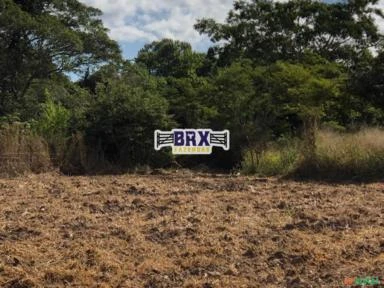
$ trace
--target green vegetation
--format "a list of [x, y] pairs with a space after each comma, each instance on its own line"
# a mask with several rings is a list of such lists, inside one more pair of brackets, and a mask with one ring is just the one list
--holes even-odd
[[274, 176], [278, 175], [299, 177], [300, 178], [314, 178], [320, 180], [354, 180], [358, 181], [382, 179], [382, 172], [384, 168], [384, 130], [376, 128], [366, 128], [354, 133], [338, 132], [327, 130], [321, 130], [317, 132], [316, 143], [316, 147], [313, 157], [308, 158], [303, 147], [306, 143], [295, 140], [284, 140], [273, 143], [261, 152], [254, 149], [247, 150], [242, 165], [244, 174], [256, 174], [264, 176]]
[[68, 136], [69, 122], [71, 116], [70, 111], [61, 105], [54, 102], [48, 91], [45, 91], [47, 99], [46, 103], [42, 104], [42, 110], [41, 115], [37, 122], [35, 122], [34, 128], [38, 134], [44, 138], [48, 144], [50, 149], [50, 153], [55, 161], [55, 165], [60, 165], [63, 160]]
[[266, 148], [261, 151], [257, 151], [256, 149], [250, 149], [246, 150], [242, 164], [242, 171], [246, 174], [257, 174], [263, 176], [268, 176], [287, 175], [297, 169], [302, 155], [300, 151], [300, 143], [296, 140], [282, 140], [272, 143]]
[[[4, 127], [0, 145], [8, 148], [10, 141], [23, 142], [18, 137], [34, 140], [36, 153], [45, 154], [44, 159], [65, 173], [83, 173], [123, 171], [133, 171], [139, 167], [169, 167], [175, 163], [188, 167], [203, 165], [217, 169], [241, 169], [245, 172], [266, 175], [292, 175], [355, 179], [378, 178], [384, 162], [379, 142], [374, 145], [368, 140], [374, 133], [377, 141], [383, 137], [380, 130], [361, 129], [370, 126], [381, 127], [384, 123], [383, 37], [374, 21], [375, 17], [383, 17], [382, 11], [374, 8], [375, 0], [328, 3], [308, 0], [292, 0], [284, 3], [267, 0], [236, 1], [225, 23], [217, 23], [211, 19], [197, 19], [196, 30], [210, 37], [213, 43], [207, 54], [195, 52], [189, 43], [167, 39], [146, 44], [133, 62], [123, 60], [117, 43], [110, 39], [100, 18], [101, 12], [78, 1], [36, 1], [0, 0], [0, 121]], [[231, 150], [227, 152], [218, 149], [209, 157], [174, 157], [167, 151], [156, 152], [153, 148], [153, 132], [157, 129], [171, 129], [176, 127], [226, 129], [231, 130]], [[10, 150], [4, 148], [1, 157], [11, 159], [27, 149], [14, 147]], [[328, 127], [346, 134], [319, 131], [319, 127]], [[78, 73], [80, 81], [72, 82], [67, 73]]]

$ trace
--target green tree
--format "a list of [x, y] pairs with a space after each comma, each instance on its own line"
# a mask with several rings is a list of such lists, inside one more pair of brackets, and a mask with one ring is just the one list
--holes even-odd
[[305, 64], [289, 63], [280, 61], [275, 64], [270, 66], [264, 75], [264, 79], [266, 88], [274, 99], [279, 117], [283, 119], [289, 119], [293, 115], [302, 121], [304, 141], [306, 141], [307, 155], [308, 157], [312, 156], [315, 151], [315, 135], [318, 124], [325, 117], [329, 114], [329, 109], [333, 109], [336, 103], [338, 103], [346, 84], [346, 75], [340, 65], [329, 62], [322, 58], [310, 54]]
[[0, 0], [0, 79], [0, 114], [5, 114], [24, 107], [24, 96], [31, 85], [34, 81], [48, 78], [57, 73], [70, 72], [79, 72], [85, 68], [120, 58], [120, 51], [116, 42], [108, 38], [107, 31], [100, 19], [101, 12], [94, 8], [89, 7], [76, 0], [67, 0], [63, 1], [49, 0], [40, 1], [36, 0], [27, 1], [17, 0]]
[[351, 79], [350, 92], [360, 96], [355, 103], [356, 103], [355, 108], [356, 120], [361, 123], [375, 125], [382, 125], [384, 121], [384, 52], [380, 51], [376, 57], [365, 62], [357, 68], [352, 75]]
[[202, 77], [190, 78], [180, 78], [168, 77], [165, 82], [160, 85], [161, 89], [160, 90], [164, 98], [168, 100], [170, 107], [169, 112], [173, 117], [179, 127], [184, 128], [208, 128], [212, 119], [214, 118], [217, 112], [215, 107], [210, 103], [206, 96], [206, 91], [211, 87], [208, 79]]
[[159, 90], [159, 85], [166, 82], [160, 78], [154, 77], [149, 73], [147, 69], [138, 64], [127, 61], [122, 61], [120, 62], [102, 66], [99, 70], [94, 73], [90, 75], [86, 74], [84, 78], [78, 82], [79, 86], [89, 90], [92, 94], [96, 94], [97, 85], [101, 84], [106, 87], [110, 86], [110, 81], [112, 80], [121, 81], [128, 85], [132, 87], [141, 87], [155, 92]]
[[91, 107], [87, 114], [88, 126], [85, 130], [87, 143], [93, 150], [97, 149], [102, 158], [113, 164], [119, 165], [124, 168], [134, 167], [141, 164], [166, 165], [166, 152], [160, 153], [155, 153], [153, 145], [153, 137], [155, 129], [168, 129], [172, 122], [167, 113], [168, 108], [168, 104], [166, 100], [154, 92], [141, 87], [132, 87], [121, 81], [111, 79], [107, 87], [103, 84], [98, 85], [96, 92], [97, 97], [95, 102]]
[[155, 41], [147, 45], [142, 49], [140, 50], [136, 59], [136, 63], [144, 65], [149, 71], [151, 75], [166, 77], [174, 77], [178, 78], [187, 77], [194, 77], [198, 68], [203, 64], [204, 54], [194, 52], [190, 44], [185, 42], [177, 41], [169, 39], [164, 39], [160, 41]]
[[211, 89], [206, 91], [207, 104], [216, 109], [217, 113], [211, 122], [211, 127], [215, 129], [229, 129], [231, 133], [231, 150], [229, 154], [215, 153], [217, 158], [221, 165], [232, 167], [241, 161], [245, 149], [252, 152], [252, 162], [255, 163], [268, 143], [283, 138], [302, 134], [306, 142], [308, 151], [307, 156], [314, 152], [316, 126], [320, 121], [327, 120], [330, 113], [340, 101], [345, 85], [346, 75], [343, 67], [338, 64], [329, 62], [319, 56], [308, 54], [298, 63], [280, 61], [268, 66], [255, 66], [251, 60], [238, 61], [227, 67], [219, 69], [217, 74], [212, 80]]
[[329, 4], [321, 1], [303, 0], [293, 0], [286, 2], [281, 2], [270, 0], [256, 0], [248, 1], [243, 0], [234, 2], [234, 8], [229, 14], [226, 24], [221, 24], [212, 19], [200, 19], [194, 27], [201, 33], [208, 35], [213, 42], [225, 41], [222, 48], [217, 47], [220, 55], [220, 65], [226, 65], [240, 57], [250, 58], [262, 64], [273, 63], [278, 60], [298, 59], [307, 49], [329, 60], [342, 60], [347, 64], [369, 48], [377, 44], [381, 36], [375, 23], [374, 14], [383, 17], [381, 9], [375, 9], [372, 5], [377, 4], [378, 0], [370, 0], [360, 1], [354, 0]]
[[216, 151], [215, 157], [217, 158], [216, 163], [227, 168], [232, 167], [240, 162], [242, 158], [242, 153], [245, 148], [255, 148], [257, 145], [261, 150], [264, 143], [273, 138], [273, 127], [276, 123], [276, 110], [271, 95], [265, 92], [265, 88], [263, 76], [266, 67], [253, 67], [251, 60], [243, 60], [232, 64], [231, 66], [224, 68], [218, 70], [218, 74], [213, 78], [211, 88], [205, 92], [207, 103], [216, 109], [217, 113], [211, 122], [211, 128], [219, 130], [226, 129], [230, 130], [231, 134], [231, 150], [228, 152]]

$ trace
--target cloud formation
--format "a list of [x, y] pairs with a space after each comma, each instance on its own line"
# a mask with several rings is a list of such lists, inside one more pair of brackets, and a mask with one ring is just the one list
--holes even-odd
[[[375, 19], [376, 17], [376, 22], [382, 34], [383, 32], [384, 34], [384, 19], [380, 17], [376, 16]], [[384, 0], [380, 0], [376, 6], [377, 8], [382, 10], [384, 13]]]
[[[164, 38], [168, 38], [186, 41], [192, 44], [195, 49], [203, 49], [209, 46], [209, 39], [205, 36], [200, 35], [193, 27], [197, 19], [206, 17], [215, 19], [223, 23], [233, 5], [233, 0], [79, 0], [86, 4], [100, 9], [104, 14], [102, 18], [107, 28], [109, 28], [111, 37], [123, 44], [142, 42], [149, 42]], [[384, 19], [377, 19], [380, 30], [384, 32]], [[384, 8], [384, 0], [380, 0], [377, 6], [382, 9]]]
[[213, 18], [219, 21], [224, 21], [230, 9], [232, 8], [233, 0], [134, 0], [80, 0], [84, 3], [93, 7], [99, 8], [104, 14], [102, 18], [106, 27], [110, 29], [110, 36], [121, 43], [131, 43], [139, 41], [143, 41], [150, 42], [154, 40], [165, 38], [177, 39], [190, 42], [197, 49], [207, 46], [209, 40], [194, 30], [193, 26], [197, 19], [206, 17]]

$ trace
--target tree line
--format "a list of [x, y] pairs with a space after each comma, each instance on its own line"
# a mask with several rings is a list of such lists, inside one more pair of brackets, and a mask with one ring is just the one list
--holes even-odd
[[[0, 0], [0, 121], [3, 126], [19, 122], [46, 141], [55, 164], [70, 173], [84, 173], [90, 170], [117, 167], [124, 171], [138, 166], [165, 167], [172, 165], [174, 158], [169, 151], [156, 152], [153, 148], [153, 133], [155, 129], [190, 128], [207, 128], [231, 131], [231, 150], [227, 152], [217, 150], [209, 157], [180, 157], [176, 159], [181, 165], [191, 167], [203, 163], [208, 166], [223, 169], [239, 168], [248, 150], [255, 159], [271, 143], [294, 138], [302, 139], [306, 157], [311, 157], [314, 150], [317, 127], [326, 127], [341, 131], [351, 131], [363, 126], [381, 126], [384, 120], [384, 65], [383, 36], [374, 19], [384, 16], [382, 10], [375, 8], [378, 0], [355, 0], [332, 3], [308, 0], [291, 0], [285, 3], [268, 0], [235, 1], [224, 24], [211, 19], [198, 19], [194, 29], [211, 39], [212, 45], [206, 53], [195, 52], [190, 43], [169, 39], [158, 40], [144, 46], [133, 61], [124, 60], [118, 44], [109, 38], [107, 30], [100, 19], [101, 11], [74, 0], [57, 1], [53, 0]], [[70, 81], [69, 72], [81, 76], [79, 81]]]

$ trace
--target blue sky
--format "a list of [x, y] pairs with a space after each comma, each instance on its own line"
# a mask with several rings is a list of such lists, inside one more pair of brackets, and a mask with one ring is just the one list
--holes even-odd
[[147, 44], [147, 41], [141, 40], [136, 40], [138, 41], [128, 42], [129, 43], [124, 42], [120, 42], [120, 46], [126, 59], [134, 59], [136, 56], [138, 51], [146, 44]]
[[[206, 51], [211, 44], [208, 38], [200, 35], [192, 28], [198, 18], [213, 18], [220, 22], [224, 21], [233, 4], [233, 0], [79, 0], [86, 4], [100, 9], [103, 13], [102, 18], [106, 27], [109, 28], [111, 38], [118, 41], [123, 51], [124, 55], [127, 59], [134, 59], [138, 51], [147, 43], [164, 38], [169, 38], [190, 42], [196, 51]], [[384, 0], [380, 0], [378, 6], [384, 9]], [[384, 28], [384, 21], [380, 19], [379, 24], [380, 28]], [[334, 2], [338, 0], [323, 0], [329, 2]]]

